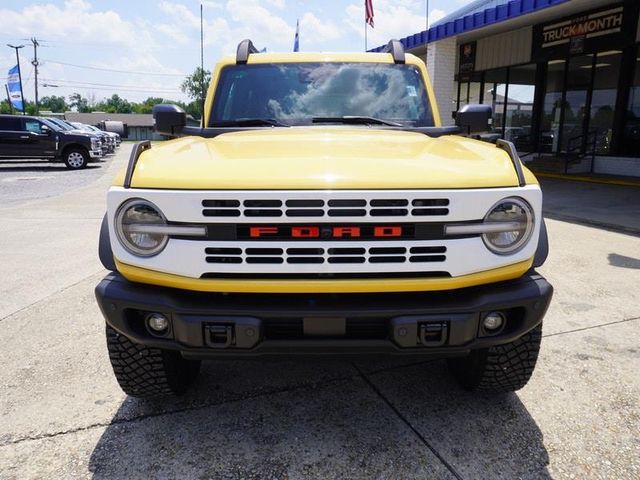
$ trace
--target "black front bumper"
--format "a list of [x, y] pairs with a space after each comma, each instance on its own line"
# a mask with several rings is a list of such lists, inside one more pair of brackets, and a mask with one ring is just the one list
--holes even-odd
[[[438, 357], [464, 355], [471, 350], [511, 342], [540, 324], [551, 300], [553, 288], [544, 278], [533, 272], [516, 280], [450, 291], [409, 293], [353, 294], [227, 294], [195, 292], [131, 283], [117, 273], [109, 273], [95, 289], [98, 303], [109, 325], [134, 341], [152, 347], [180, 350], [186, 357], [244, 357], [262, 355], [429, 355]], [[154, 312], [161, 313], [169, 319], [170, 328], [161, 335], [154, 334], [146, 324], [146, 316]], [[481, 321], [487, 312], [501, 311], [507, 320], [498, 332], [485, 332]]]

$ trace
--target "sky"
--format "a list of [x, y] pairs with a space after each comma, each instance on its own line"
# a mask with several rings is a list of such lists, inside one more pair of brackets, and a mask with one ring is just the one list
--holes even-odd
[[[205, 68], [209, 70], [222, 55], [234, 53], [238, 42], [249, 37], [259, 49], [266, 48], [271, 52], [292, 51], [297, 19], [300, 23], [300, 51], [364, 51], [364, 0], [180, 0], [60, 0], [56, 1], [0, 0], [0, 81], [6, 82], [6, 71], [15, 65], [15, 52], [4, 44], [25, 45], [20, 51], [25, 98], [34, 100], [33, 47], [30, 38], [35, 37], [39, 42], [39, 96], [62, 95], [67, 97], [75, 91], [96, 102], [115, 93], [128, 100], [140, 101], [150, 96], [179, 100], [189, 100], [179, 87], [184, 77], [200, 65], [200, 4], [204, 9], [204, 50]], [[425, 29], [427, 0], [373, 0], [375, 28], [368, 30], [368, 48], [385, 44], [391, 38], [400, 38]], [[472, 0], [428, 0], [429, 20], [431, 24]]]

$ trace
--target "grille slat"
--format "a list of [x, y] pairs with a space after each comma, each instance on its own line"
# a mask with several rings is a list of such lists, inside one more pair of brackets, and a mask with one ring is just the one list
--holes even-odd
[[408, 263], [425, 263], [444, 262], [446, 258], [446, 246], [421, 246], [408, 248], [399, 246], [391, 247], [335, 247], [326, 249], [314, 247], [310, 248], [300, 247], [283, 248], [253, 247], [242, 248], [234, 247], [205, 247], [205, 262], [215, 264], [264, 264], [317, 265], [327, 263], [333, 265], [342, 265]]
[[445, 216], [449, 214], [449, 208], [450, 201], [446, 198], [399, 198], [341, 198], [324, 200], [320, 198], [247, 198], [242, 200], [228, 199], [206, 199], [201, 202], [204, 208], [202, 212], [205, 217], [243, 217], [254, 218], [258, 217], [275, 218], [284, 216], [293, 218], [308, 217], [312, 218], [329, 217], [393, 217], [424, 216]]

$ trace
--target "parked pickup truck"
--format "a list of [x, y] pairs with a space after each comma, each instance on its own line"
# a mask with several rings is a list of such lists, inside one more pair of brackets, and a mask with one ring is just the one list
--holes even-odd
[[79, 128], [63, 119], [51, 117], [45, 117], [49, 122], [53, 123], [65, 131], [71, 133], [85, 134], [96, 137], [100, 140], [102, 152], [103, 155], [111, 154], [115, 152], [115, 145], [105, 133], [100, 131], [98, 132], [87, 131], [83, 129]]
[[42, 159], [57, 162], [64, 162], [68, 169], [80, 169], [86, 167], [87, 163], [93, 159], [98, 159], [102, 157], [101, 142], [95, 135], [71, 132], [66, 131], [46, 119], [40, 117], [16, 115], [0, 115], [0, 159]]
[[201, 127], [186, 126], [186, 113], [172, 104], [153, 108], [157, 132], [177, 139], [152, 145], [145, 141], [134, 146], [128, 164], [109, 189], [100, 242], [100, 259], [110, 272], [96, 287], [96, 297], [106, 321], [107, 346], [115, 375], [126, 394], [142, 397], [183, 393], [196, 378], [201, 359], [255, 358], [309, 356], [447, 358], [453, 374], [465, 389], [503, 393], [524, 387], [533, 372], [540, 347], [543, 318], [552, 297], [552, 286], [534, 270], [546, 261], [547, 239], [542, 213], [542, 192], [534, 175], [523, 166], [512, 143], [499, 139], [493, 144], [472, 138], [488, 130], [491, 108], [483, 105], [466, 106], [456, 114], [456, 126], [443, 127], [424, 63], [392, 40], [384, 53], [259, 53], [248, 39], [239, 45], [236, 56], [223, 59], [214, 69]]
[[79, 122], [68, 122], [72, 125], [79, 129], [87, 132], [98, 133], [106, 135], [110, 142], [113, 147], [113, 151], [110, 153], [113, 153], [117, 147], [119, 147], [121, 143], [120, 135], [116, 133], [112, 132], [104, 131], [92, 125], [83, 124]]

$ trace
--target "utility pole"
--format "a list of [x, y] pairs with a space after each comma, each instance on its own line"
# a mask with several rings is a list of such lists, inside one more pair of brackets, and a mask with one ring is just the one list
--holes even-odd
[[[20, 45], [16, 46], [9, 44], [6, 45], [16, 50], [16, 57], [18, 69], [18, 74], [20, 86], [20, 91], [22, 99], [22, 111], [23, 115], [25, 114], [26, 102], [25, 98], [24, 97], [22, 81], [20, 63], [19, 55], [18, 50], [24, 47], [24, 45]], [[11, 106], [11, 101], [10, 104]]]
[[36, 38], [32, 36], [31, 40], [34, 50], [34, 58], [31, 64], [34, 66], [35, 96], [35, 112], [37, 116], [39, 114], [39, 110], [38, 87], [38, 68], [39, 64], [37, 56], [37, 48], [39, 44]]

